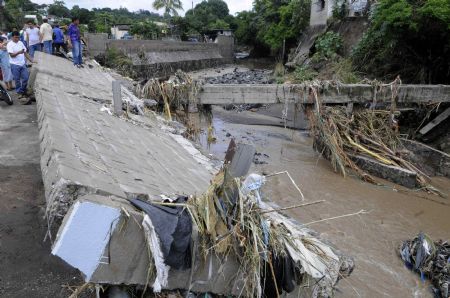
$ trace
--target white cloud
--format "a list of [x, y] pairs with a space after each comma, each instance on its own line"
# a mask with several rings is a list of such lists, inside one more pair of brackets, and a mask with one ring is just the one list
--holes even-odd
[[[78, 5], [82, 7], [90, 9], [95, 8], [101, 8], [105, 7], [116, 8], [125, 7], [131, 11], [135, 11], [141, 9], [152, 11], [156, 11], [152, 7], [152, 0], [99, 0], [95, 1], [89, 0], [81, 0], [77, 1], [73, 0], [66, 0], [65, 2], [68, 7], [72, 7], [74, 5]], [[252, 0], [229, 0], [225, 1], [228, 5], [231, 14], [235, 14], [237, 12], [245, 10], [250, 10], [252, 7]], [[184, 11], [189, 10], [192, 6], [192, 0], [182, 0]], [[32, 0], [33, 2], [41, 4], [45, 3], [50, 4], [54, 2], [51, 0]], [[202, 1], [200, 0], [194, 0], [193, 3], [194, 6]], [[184, 12], [180, 12], [181, 15], [184, 15]], [[158, 11], [161, 13], [163, 11]]]

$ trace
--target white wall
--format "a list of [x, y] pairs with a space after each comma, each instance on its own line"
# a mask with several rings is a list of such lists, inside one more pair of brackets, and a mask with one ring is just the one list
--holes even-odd
[[114, 27], [112, 28], [111, 29], [111, 34], [113, 39], [121, 39], [127, 32], [128, 34], [128, 30], [119, 30], [118, 28]]

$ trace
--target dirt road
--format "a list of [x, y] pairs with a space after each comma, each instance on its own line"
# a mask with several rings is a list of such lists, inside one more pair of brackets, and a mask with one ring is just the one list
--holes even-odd
[[0, 297], [66, 297], [71, 293], [62, 285], [81, 285], [79, 273], [71, 268], [58, 258], [50, 255], [50, 242], [42, 242], [47, 229], [43, 216], [45, 208], [45, 199], [39, 163], [39, 147], [38, 130], [36, 120], [36, 105], [23, 106], [17, 103], [12, 106], [7, 106], [0, 101]]

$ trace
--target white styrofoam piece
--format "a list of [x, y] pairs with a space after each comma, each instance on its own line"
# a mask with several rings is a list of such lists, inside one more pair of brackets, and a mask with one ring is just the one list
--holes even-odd
[[76, 202], [73, 207], [69, 217], [64, 226], [63, 230], [59, 236], [52, 250], [52, 254], [58, 256], [72, 266], [79, 269], [85, 276], [85, 280], [89, 281], [102, 259], [106, 247], [118, 221], [120, 217], [120, 210], [115, 208], [89, 202]]

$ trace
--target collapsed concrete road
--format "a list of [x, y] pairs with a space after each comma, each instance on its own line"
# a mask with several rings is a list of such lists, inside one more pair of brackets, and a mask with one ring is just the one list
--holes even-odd
[[118, 196], [125, 198], [134, 195], [153, 195], [192, 194], [204, 191], [207, 186], [211, 173], [194, 159], [188, 151], [166, 132], [159, 128], [160, 123], [148, 119], [151, 130], [112, 116], [102, 110], [102, 103], [110, 102], [112, 98], [111, 84], [112, 79], [97, 69], [75, 69], [68, 60], [60, 59], [46, 55], [39, 55], [36, 69], [34, 87], [38, 108], [38, 114], [41, 148], [41, 162], [48, 207], [47, 212], [62, 218], [68, 208], [80, 195], [93, 193]]
[[[159, 240], [154, 231], [153, 220], [132, 206], [127, 199], [141, 199], [156, 203], [161, 202], [161, 194], [172, 198], [178, 195], [198, 195], [205, 192], [215, 171], [211, 164], [188, 142], [181, 137], [167, 132], [167, 123], [147, 116], [135, 116], [131, 119], [115, 116], [109, 111], [111, 100], [111, 78], [94, 65], [81, 69], [74, 68], [69, 61], [37, 52], [38, 66], [33, 69], [33, 82], [38, 108], [39, 135], [41, 152], [41, 165], [47, 202], [48, 236], [52, 236], [52, 231], [59, 226], [56, 238], [50, 237], [54, 242], [52, 252], [82, 272], [86, 282], [97, 284], [149, 285], [156, 291], [163, 289], [183, 289], [196, 292], [208, 292], [226, 295], [245, 295], [247, 277], [245, 271], [241, 271], [238, 259], [232, 255], [209, 254], [202, 258], [197, 250], [192, 251], [193, 259], [198, 261], [192, 264], [189, 269], [171, 269], [158, 254]], [[342, 274], [352, 272], [352, 262], [332, 247], [317, 240], [311, 232], [294, 221], [269, 210], [268, 220], [286, 226], [298, 239], [295, 246], [288, 246], [292, 259], [300, 265], [303, 285], [313, 284], [313, 286], [290, 288], [291, 295], [329, 295]], [[313, 246], [320, 251], [309, 251]], [[134, 96], [128, 92], [126, 96]]]

